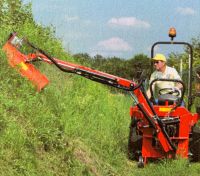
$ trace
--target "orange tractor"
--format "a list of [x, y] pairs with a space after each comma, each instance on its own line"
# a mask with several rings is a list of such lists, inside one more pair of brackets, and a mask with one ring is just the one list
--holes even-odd
[[[153, 100], [148, 99], [144, 86], [144, 79], [139, 80], [137, 83], [131, 80], [126, 79], [96, 70], [83, 66], [71, 63], [54, 58], [41, 49], [35, 46], [27, 40], [24, 40], [17, 37], [16, 33], [12, 33], [2, 49], [6, 52], [9, 64], [13, 67], [17, 68], [21, 75], [29, 79], [36, 87], [38, 91], [44, 88], [49, 82], [46, 76], [45, 76], [32, 64], [37, 61], [42, 61], [49, 64], [53, 64], [63, 72], [72, 73], [76, 74], [97, 82], [128, 91], [133, 99], [134, 102], [130, 109], [131, 122], [130, 127], [130, 132], [128, 146], [129, 157], [138, 160], [138, 167], [143, 167], [147, 163], [149, 159], [172, 158], [175, 158], [179, 156], [183, 158], [192, 158], [192, 160], [197, 161], [200, 159], [199, 153], [200, 145], [199, 141], [200, 139], [200, 133], [197, 128], [196, 125], [200, 117], [200, 112], [194, 113], [190, 112], [193, 101], [195, 96], [192, 93], [192, 66], [193, 62], [192, 53], [192, 47], [190, 44], [183, 42], [173, 42], [174, 33], [170, 33], [171, 41], [169, 42], [157, 42], [152, 47], [152, 58], [154, 54], [154, 47], [158, 44], [177, 44], [186, 45], [190, 48], [189, 67], [189, 74], [188, 89], [185, 85], [181, 80], [166, 80], [160, 79], [154, 80], [150, 85], [150, 89], [153, 95], [152, 87], [153, 82], [160, 81], [169, 81], [178, 82], [183, 85], [181, 97], [168, 90], [169, 93], [165, 94], [160, 93], [157, 104], [153, 96]], [[27, 55], [22, 53], [19, 48], [23, 45], [26, 45], [36, 51]], [[186, 89], [188, 90], [187, 101], [188, 103], [186, 107], [181, 105]]]

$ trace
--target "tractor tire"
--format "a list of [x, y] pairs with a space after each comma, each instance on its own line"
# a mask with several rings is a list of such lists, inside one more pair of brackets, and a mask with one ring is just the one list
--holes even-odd
[[137, 121], [134, 117], [133, 119], [132, 117], [130, 125], [130, 129], [128, 141], [128, 158], [131, 160], [138, 160], [141, 155], [142, 143], [142, 136], [138, 135], [136, 130], [137, 126]]
[[144, 160], [142, 156], [139, 156], [138, 167], [139, 168], [144, 168]]
[[194, 162], [199, 162], [200, 160], [200, 127], [194, 126], [196, 127], [193, 127], [191, 138], [189, 146], [190, 151], [192, 154], [191, 161]]

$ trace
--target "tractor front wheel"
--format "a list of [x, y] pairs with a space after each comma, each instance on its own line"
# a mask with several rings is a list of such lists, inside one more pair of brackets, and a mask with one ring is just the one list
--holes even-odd
[[200, 160], [200, 127], [196, 126], [194, 126], [192, 130], [192, 134], [189, 147], [190, 151], [192, 154], [191, 161], [194, 162], [199, 162]]
[[141, 155], [142, 143], [142, 137], [138, 134], [137, 133], [137, 119], [133, 117], [131, 120], [130, 127], [129, 137], [128, 142], [128, 158], [132, 160], [138, 160]]

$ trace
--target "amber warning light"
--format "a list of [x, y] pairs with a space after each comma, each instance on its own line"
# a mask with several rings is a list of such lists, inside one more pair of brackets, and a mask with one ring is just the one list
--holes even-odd
[[176, 38], [176, 29], [173, 27], [169, 29], [169, 38], [170, 36], [172, 41], [175, 36]]

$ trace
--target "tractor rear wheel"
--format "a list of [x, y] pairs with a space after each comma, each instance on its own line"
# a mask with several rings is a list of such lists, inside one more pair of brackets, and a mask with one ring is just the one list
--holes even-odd
[[200, 160], [200, 127], [196, 126], [194, 127], [193, 127], [191, 139], [189, 147], [190, 148], [190, 152], [192, 153], [191, 161], [194, 162], [199, 162]]
[[132, 118], [131, 121], [130, 125], [130, 129], [128, 143], [128, 158], [132, 160], [138, 160], [141, 155], [142, 141], [142, 137], [139, 135], [138, 135], [136, 130], [137, 126], [137, 120], [136, 118]]

